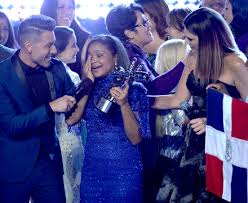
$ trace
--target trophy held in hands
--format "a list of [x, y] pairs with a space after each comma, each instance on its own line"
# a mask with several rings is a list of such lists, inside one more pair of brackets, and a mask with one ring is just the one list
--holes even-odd
[[[115, 76], [114, 79], [114, 85], [112, 86], [117, 86], [124, 87], [126, 81], [128, 80], [129, 84], [132, 84], [135, 80], [135, 82], [139, 82], [143, 83], [148, 81], [148, 74], [142, 70], [142, 64], [138, 65], [136, 71], [135, 68], [135, 63], [137, 62], [137, 58], [135, 57], [134, 57], [128, 70], [126, 70], [122, 67], [121, 66], [117, 67], [117, 65], [114, 69], [113, 74]], [[112, 105], [115, 104], [115, 99], [109, 92], [105, 97], [101, 97], [101, 99], [97, 102], [96, 107], [100, 110], [105, 113], [108, 113], [111, 108]]]

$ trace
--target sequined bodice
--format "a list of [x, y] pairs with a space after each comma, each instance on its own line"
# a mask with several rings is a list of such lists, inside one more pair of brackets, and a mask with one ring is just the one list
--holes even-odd
[[[206, 89], [207, 85], [201, 85], [199, 79], [195, 77], [193, 72], [192, 70], [188, 77], [186, 85], [187, 85], [187, 87], [193, 96], [199, 96], [206, 97]], [[228, 84], [221, 81], [217, 80], [218, 83], [222, 83], [225, 87], [227, 91], [230, 96], [236, 98], [240, 98], [240, 95], [236, 87]], [[212, 80], [210, 80], [209, 84], [212, 83]]]
[[[196, 78], [192, 70], [188, 77], [186, 84], [186, 85], [192, 96], [193, 100], [193, 106], [196, 108], [202, 109], [201, 110], [199, 114], [201, 115], [196, 115], [196, 117], [206, 116], [206, 99], [207, 93], [206, 89], [207, 85], [202, 85], [200, 82], [199, 78]], [[240, 95], [235, 86], [230, 85], [220, 81], [216, 81], [219, 83], [225, 84], [224, 85], [230, 96], [237, 98], [240, 98]], [[210, 80], [209, 84], [212, 83], [213, 80]]]
[[[87, 138], [85, 148], [85, 156], [82, 174], [81, 197], [86, 202], [125, 202], [129, 203], [134, 202], [140, 202], [142, 189], [141, 185], [142, 179], [142, 164], [139, 145], [132, 145], [125, 132], [124, 124], [119, 106], [116, 104], [110, 113], [104, 113], [96, 107], [96, 104], [100, 98], [108, 94], [113, 84], [113, 75], [109, 75], [95, 81], [94, 88], [89, 96], [88, 102], [85, 111], [85, 117], [87, 129]], [[133, 112], [137, 112], [139, 116], [137, 119], [139, 124], [140, 135], [144, 137], [149, 135], [148, 103], [144, 87], [140, 84], [136, 85], [134, 84], [129, 86], [128, 101]]]
[[[91, 135], [95, 135], [91, 137], [88, 135], [88, 142], [101, 143], [105, 142], [110, 143], [117, 141], [120, 139], [127, 139], [123, 131], [123, 125], [122, 118], [119, 106], [117, 104], [113, 104], [109, 113], [104, 113], [99, 110], [96, 106], [100, 99], [108, 94], [109, 94], [110, 90], [113, 85], [113, 81], [114, 75], [108, 75], [107, 77], [100, 79], [96, 80], [94, 88], [89, 98], [86, 110], [85, 118], [87, 122], [87, 132]], [[106, 134], [112, 134], [114, 128], [118, 132], [122, 132], [122, 136], [117, 136], [121, 134], [111, 136], [103, 136]]]
[[192, 95], [193, 96], [197, 96], [204, 97], [205, 99], [206, 95], [206, 89], [207, 85], [204, 85], [200, 84], [200, 80], [194, 76], [194, 74], [192, 70], [188, 77], [186, 84], [188, 89]]

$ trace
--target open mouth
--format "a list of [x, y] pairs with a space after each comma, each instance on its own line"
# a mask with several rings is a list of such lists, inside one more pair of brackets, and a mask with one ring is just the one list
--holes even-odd
[[96, 70], [100, 68], [100, 66], [96, 67], [92, 67], [92, 70]]
[[92, 71], [96, 71], [102, 67], [101, 65], [93, 65], [91, 68]]
[[64, 21], [69, 21], [73, 18], [69, 17], [62, 17], [61, 20]]

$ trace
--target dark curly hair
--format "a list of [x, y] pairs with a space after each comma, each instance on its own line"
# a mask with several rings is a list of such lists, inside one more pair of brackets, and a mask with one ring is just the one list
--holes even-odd
[[124, 32], [126, 30], [133, 30], [137, 21], [137, 17], [135, 13], [135, 11], [138, 11], [144, 14], [144, 10], [143, 9], [140, 5], [134, 4], [130, 4], [129, 6], [125, 5], [119, 5], [115, 7], [112, 8], [108, 14], [105, 21], [107, 29], [109, 32], [111, 34], [123, 40], [127, 40], [128, 39]]

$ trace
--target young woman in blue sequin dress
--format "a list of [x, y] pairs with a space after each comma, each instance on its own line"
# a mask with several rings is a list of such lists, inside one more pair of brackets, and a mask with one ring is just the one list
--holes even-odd
[[[85, 67], [85, 75], [94, 82], [94, 86], [91, 92], [85, 98], [84, 102], [78, 105], [75, 115], [80, 117], [83, 113], [86, 121], [87, 133], [87, 137], [85, 149], [85, 156], [82, 173], [81, 192], [81, 202], [122, 202], [129, 203], [133, 202], [137, 203], [142, 202], [143, 179], [142, 174], [143, 167], [142, 166], [139, 144], [142, 139], [150, 136], [148, 110], [149, 112], [148, 101], [146, 95], [146, 90], [142, 84], [134, 82], [130, 84], [126, 81], [124, 87], [119, 87], [115, 86], [115, 80], [116, 76], [113, 72], [115, 66], [120, 66], [126, 69], [129, 67], [129, 61], [125, 49], [119, 40], [111, 36], [97, 36], [90, 41], [87, 50], [87, 61]], [[115, 98], [115, 104], [112, 105], [110, 112], [104, 113], [96, 107], [97, 102], [109, 93]]]

